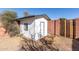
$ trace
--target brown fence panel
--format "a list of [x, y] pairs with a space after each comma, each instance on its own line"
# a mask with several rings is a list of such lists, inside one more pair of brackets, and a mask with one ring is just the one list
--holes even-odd
[[71, 19], [73, 20], [70, 20], [70, 38], [72, 38], [73, 40], [74, 36], [74, 32], [73, 34], [74, 29], [74, 25], [73, 21], [75, 20]]
[[[70, 20], [66, 20], [66, 37], [70, 37]], [[72, 26], [72, 25], [71, 24], [71, 26]]]
[[65, 20], [60, 20], [60, 34], [61, 36], [65, 36]]
[[54, 20], [50, 20], [52, 21], [48, 21], [48, 33], [54, 35]]
[[56, 25], [55, 23], [56, 26], [56, 30], [55, 28], [56, 32], [56, 35], [60, 36], [60, 20], [56, 20]]
[[74, 22], [74, 37], [75, 39], [79, 38], [79, 19], [75, 19]]

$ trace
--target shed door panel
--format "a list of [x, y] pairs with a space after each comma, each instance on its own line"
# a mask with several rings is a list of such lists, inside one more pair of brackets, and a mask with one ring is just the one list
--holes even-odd
[[40, 24], [40, 31], [41, 35], [44, 35], [45, 31], [45, 24], [46, 23], [42, 22]]

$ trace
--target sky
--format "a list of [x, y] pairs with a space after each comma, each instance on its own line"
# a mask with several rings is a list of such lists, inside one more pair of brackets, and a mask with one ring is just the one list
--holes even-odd
[[0, 14], [2, 11], [9, 10], [16, 11], [19, 19], [19, 17], [22, 17], [24, 16], [24, 14], [25, 11], [29, 12], [30, 15], [36, 15], [47, 14], [49, 17], [50, 18], [53, 20], [53, 19], [64, 18], [70, 19], [79, 18], [79, 8], [0, 8]]

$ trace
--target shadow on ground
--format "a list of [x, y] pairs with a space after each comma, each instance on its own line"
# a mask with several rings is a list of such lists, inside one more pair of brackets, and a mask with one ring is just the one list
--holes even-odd
[[79, 38], [75, 39], [73, 39], [72, 44], [72, 51], [79, 51]]

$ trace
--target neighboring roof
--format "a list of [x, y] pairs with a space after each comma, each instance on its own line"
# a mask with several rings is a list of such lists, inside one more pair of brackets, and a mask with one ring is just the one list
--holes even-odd
[[15, 19], [19, 21], [26, 18], [35, 18], [35, 19], [39, 18], [43, 18], [43, 17], [47, 19], [47, 20], [51, 20], [50, 19], [46, 14], [41, 14], [43, 15], [34, 15], [23, 17]]

